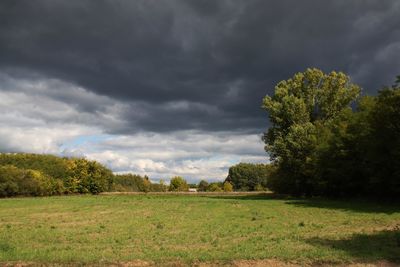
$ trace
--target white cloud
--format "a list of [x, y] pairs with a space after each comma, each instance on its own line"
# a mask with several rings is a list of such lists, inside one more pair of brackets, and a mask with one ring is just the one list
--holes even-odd
[[242, 161], [260, 163], [269, 161], [264, 151], [260, 136], [256, 135], [229, 135], [226, 133], [214, 133], [187, 131], [182, 131], [167, 134], [151, 133], [139, 133], [134, 135], [124, 136], [115, 136], [93, 144], [88, 143], [82, 146], [81, 150], [87, 151], [86, 155], [90, 158], [98, 160], [109, 166], [113, 169], [119, 172], [131, 172], [150, 175], [150, 177], [167, 179], [175, 175], [180, 175], [195, 181], [202, 179], [225, 179], [229, 166]]
[[65, 125], [62, 127], [47, 127], [43, 126], [39, 127], [11, 127], [3, 126], [0, 130], [0, 151], [7, 152], [18, 152], [43, 153], [60, 154], [63, 143], [82, 135], [86, 135], [93, 132], [93, 130], [84, 126]]
[[[85, 156], [105, 164], [116, 172], [131, 172], [149, 176], [156, 180], [161, 178], [166, 180], [175, 175], [181, 175], [193, 182], [203, 179], [220, 180], [226, 178], [228, 167], [240, 161], [253, 162], [266, 162], [267, 159], [260, 136], [252, 134], [235, 134], [227, 132], [209, 132], [188, 130], [165, 133], [143, 132], [137, 132], [130, 134], [107, 134], [111, 128], [124, 128], [127, 122], [122, 119], [124, 111], [137, 109], [140, 117], [140, 106], [133, 103], [128, 104], [103, 96], [97, 95], [77, 86], [56, 80], [37, 79], [32, 81], [14, 78], [0, 73], [0, 122], [2, 126], [0, 130], [0, 151], [15, 152], [48, 153], [66, 156]], [[174, 103], [171, 107], [184, 110], [189, 108], [189, 102]], [[210, 110], [208, 106], [203, 110]]]

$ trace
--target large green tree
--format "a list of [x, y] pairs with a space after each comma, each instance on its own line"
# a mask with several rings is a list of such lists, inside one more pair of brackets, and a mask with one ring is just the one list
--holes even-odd
[[371, 111], [370, 122], [371, 132], [369, 145], [369, 151], [368, 155], [370, 159], [372, 171], [370, 179], [371, 187], [381, 193], [381, 195], [400, 196], [400, 76], [396, 87], [382, 89], [376, 98], [376, 103], [375, 108]]
[[225, 182], [229, 182], [233, 185], [233, 189], [239, 191], [254, 191], [260, 188], [266, 188], [268, 179], [273, 167], [271, 165], [265, 164], [240, 163], [239, 163], [229, 168], [229, 173], [227, 178]]
[[389, 88], [387, 87], [379, 92], [376, 97], [366, 96], [359, 101], [355, 112], [344, 112], [326, 127], [326, 142], [318, 147], [314, 186], [318, 188], [318, 193], [322, 195], [337, 196], [353, 196], [396, 197], [400, 196], [400, 88], [395, 87]]
[[271, 158], [278, 166], [278, 174], [269, 184], [277, 191], [295, 194], [312, 194], [314, 190], [316, 155], [318, 148], [325, 140], [325, 126], [345, 111], [349, 109], [352, 102], [356, 99], [360, 92], [360, 87], [350, 82], [350, 78], [342, 72], [331, 72], [326, 74], [317, 69], [308, 69], [304, 72], [295, 74], [292, 78], [279, 82], [275, 88], [274, 96], [266, 96], [263, 100], [263, 107], [268, 113], [272, 125], [264, 135], [265, 149], [270, 154]]

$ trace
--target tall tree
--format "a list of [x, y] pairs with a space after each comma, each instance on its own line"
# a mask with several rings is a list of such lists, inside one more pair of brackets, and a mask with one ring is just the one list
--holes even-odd
[[322, 141], [324, 126], [345, 110], [350, 108], [350, 104], [356, 99], [360, 91], [360, 87], [350, 82], [350, 78], [342, 72], [333, 72], [326, 74], [317, 69], [308, 69], [304, 72], [296, 74], [290, 79], [279, 82], [275, 88], [275, 95], [263, 98], [263, 107], [268, 113], [272, 125], [264, 135], [265, 149], [270, 155], [272, 160], [279, 165], [279, 174], [271, 181], [276, 190], [283, 192], [297, 194], [312, 194], [313, 190], [315, 155], [318, 146]]
[[372, 187], [383, 195], [400, 196], [400, 82], [396, 87], [390, 88], [386, 88], [380, 91], [376, 99], [376, 105], [372, 112], [370, 124], [372, 129], [370, 139], [374, 142], [370, 142], [370, 154], [373, 171], [370, 179], [371, 181]]

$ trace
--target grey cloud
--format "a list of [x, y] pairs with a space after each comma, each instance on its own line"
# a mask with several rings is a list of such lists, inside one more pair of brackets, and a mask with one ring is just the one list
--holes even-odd
[[[27, 79], [57, 79], [72, 84], [94, 93], [93, 99], [76, 97], [76, 91], [55, 83], [48, 97], [75, 105], [77, 110], [92, 118], [91, 114], [103, 120], [100, 124], [106, 132], [127, 134], [142, 131], [163, 132], [194, 129], [207, 131], [262, 132], [267, 126], [266, 114], [260, 109], [262, 96], [272, 92], [275, 83], [309, 67], [319, 67], [326, 71], [341, 70], [348, 73], [369, 92], [373, 93], [384, 84], [390, 84], [400, 68], [398, 57], [400, 53], [400, 15], [400, 4], [396, 1], [316, 1], [266, 1], [256, 0], [242, 1], [214, 0], [168, 1], [150, 0], [128, 1], [62, 1], [58, 0], [20, 1], [6, 0], [0, 2], [0, 72]], [[97, 115], [111, 113], [122, 123], [116, 125]], [[121, 105], [111, 111], [106, 106]]]
[[150, 134], [139, 133], [134, 135], [126, 136], [111, 137], [100, 142], [88, 143], [81, 146], [75, 149], [84, 151], [89, 158], [94, 158], [107, 165], [114, 170], [120, 172], [132, 172], [136, 173], [147, 174], [154, 178], [169, 178], [175, 175], [182, 175], [192, 181], [198, 182], [199, 179], [224, 179], [230, 166], [240, 161], [255, 162], [267, 162], [267, 157], [263, 149], [262, 143], [259, 135], [251, 135], [247, 134], [235, 135], [229, 135], [229, 133], [209, 133], [193, 131], [178, 131], [180, 132], [158, 134], [154, 133]]

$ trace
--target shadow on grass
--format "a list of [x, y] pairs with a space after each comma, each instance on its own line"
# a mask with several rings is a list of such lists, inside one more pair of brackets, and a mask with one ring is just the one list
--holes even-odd
[[256, 193], [250, 193], [252, 194], [238, 192], [236, 195], [226, 195], [222, 194], [216, 195], [204, 195], [204, 197], [207, 197], [215, 199], [223, 199], [242, 200], [263, 200], [280, 199], [284, 200], [293, 199], [287, 195], [284, 195], [266, 192]]
[[316, 238], [308, 239], [306, 242], [314, 246], [324, 248], [328, 248], [336, 250], [341, 250], [358, 260], [368, 262], [383, 260], [389, 261], [395, 263], [400, 263], [400, 228], [397, 227], [391, 230], [380, 231], [373, 234], [355, 234], [348, 239], [342, 240], [336, 240]]
[[379, 213], [392, 214], [400, 211], [400, 204], [397, 202], [380, 201], [356, 199], [330, 200], [326, 199], [300, 199], [292, 200], [286, 201], [286, 204], [293, 205], [297, 207], [315, 208], [330, 209], [349, 211], [355, 212], [372, 213]]
[[335, 199], [317, 198], [294, 198], [287, 195], [282, 195], [271, 193], [258, 193], [260, 194], [242, 195], [226, 195], [204, 196], [216, 199], [245, 200], [284, 200], [286, 204], [304, 208], [311, 208], [332, 209], [356, 212], [371, 213], [382, 213], [391, 214], [396, 212], [400, 212], [400, 201], [389, 201], [387, 200], [381, 201], [365, 199], [343, 199], [339, 200]]

